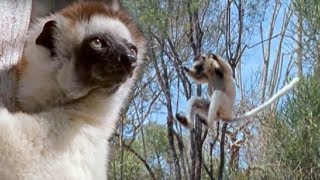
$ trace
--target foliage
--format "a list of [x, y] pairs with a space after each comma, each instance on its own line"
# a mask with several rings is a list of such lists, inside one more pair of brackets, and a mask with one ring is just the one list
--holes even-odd
[[[147, 162], [150, 166], [154, 172], [157, 178], [164, 178], [170, 176], [163, 173], [168, 172], [164, 169], [169, 167], [167, 163], [171, 161], [167, 154], [168, 148], [168, 144], [166, 136], [166, 129], [164, 126], [154, 123], [148, 123], [145, 127], [145, 137], [137, 136], [133, 143], [131, 138], [122, 143], [126, 143], [132, 142], [131, 148], [135, 150], [136, 153], [145, 158]], [[119, 173], [122, 167], [124, 171], [123, 176], [126, 179], [149, 179], [150, 177], [148, 172], [141, 161], [135, 155], [124, 148], [124, 151], [114, 151], [112, 155], [112, 163], [110, 164], [109, 179], [120, 179]], [[114, 147], [114, 149], [119, 149], [119, 147]], [[121, 161], [121, 156], [123, 156], [123, 161]]]
[[293, 0], [293, 3], [294, 7], [298, 14], [299, 15], [305, 18], [310, 25], [311, 27], [315, 27], [313, 28], [320, 33], [319, 28], [320, 30], [320, 1], [316, 0]]
[[[139, 162], [138, 158], [131, 154], [130, 152], [126, 151], [120, 152], [122, 151], [114, 151], [112, 155], [113, 162], [109, 165], [109, 179], [121, 179], [120, 176], [120, 171], [121, 167], [125, 169], [124, 170], [123, 177], [125, 177], [129, 179], [138, 179], [138, 177], [143, 177], [146, 179], [149, 177], [143, 166], [139, 164]], [[125, 161], [123, 163], [121, 160], [121, 155], [123, 152], [123, 159], [125, 159]], [[114, 147], [117, 148], [118, 150], [118, 147]]]
[[320, 90], [319, 92], [320, 82], [318, 78], [311, 77], [307, 77], [292, 94], [288, 96], [283, 106], [279, 110], [276, 120], [271, 123], [271, 135], [269, 139], [268, 151], [266, 152], [268, 157], [264, 160], [268, 162], [264, 167], [264, 175], [270, 176], [273, 178], [277, 177], [283, 179], [320, 179], [320, 107]]
[[319, 72], [320, 72], [319, 58], [320, 38], [320, 1], [316, 0], [293, 0], [293, 6], [297, 15], [302, 21], [303, 40], [302, 44], [303, 48], [302, 51], [304, 58], [305, 64], [308, 63], [312, 65], [311, 69], [313, 69], [318, 76], [320, 76]]

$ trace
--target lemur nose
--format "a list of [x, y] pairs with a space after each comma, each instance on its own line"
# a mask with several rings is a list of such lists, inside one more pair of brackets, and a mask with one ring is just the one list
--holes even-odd
[[124, 53], [126, 54], [122, 54], [120, 57], [121, 64], [122, 62], [124, 65], [128, 65], [132, 67], [135, 67], [136, 65], [137, 57], [134, 55], [130, 53]]

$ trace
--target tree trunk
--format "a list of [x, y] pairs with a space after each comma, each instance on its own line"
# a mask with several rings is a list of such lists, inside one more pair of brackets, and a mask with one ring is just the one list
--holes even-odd
[[224, 147], [225, 141], [225, 136], [228, 125], [228, 123], [224, 123], [222, 129], [221, 139], [220, 144], [221, 142], [220, 149], [220, 163], [219, 167], [218, 180], [222, 180], [223, 178], [224, 171], [225, 159], [225, 151]]
[[296, 53], [297, 55], [296, 60], [297, 74], [300, 78], [301, 77], [303, 73], [302, 68], [302, 17], [298, 15], [297, 26], [297, 32]]
[[[268, 41], [267, 40], [266, 48], [263, 42], [262, 45], [263, 63], [263, 68], [261, 84], [260, 86], [261, 88], [260, 90], [261, 102], [264, 102], [266, 97], [267, 84], [268, 80], [268, 73], [270, 61], [271, 46], [272, 38], [274, 33], [275, 23], [278, 15], [279, 9], [279, 0], [277, 0], [274, 6], [271, 19], [267, 37]], [[263, 31], [262, 22], [260, 25], [261, 39], [262, 42], [264, 38], [263, 35]]]
[[[194, 179], [199, 180], [201, 179], [202, 161], [202, 146], [201, 141], [202, 141], [201, 137], [202, 133], [202, 125], [198, 119], [200, 117], [196, 117], [194, 131], [191, 132], [191, 147], [192, 147], [190, 152], [191, 158], [191, 166], [192, 164], [190, 175], [190, 179]], [[199, 9], [197, 8], [192, 9], [192, 2], [188, 1], [189, 19], [190, 26], [189, 33], [189, 39], [191, 46], [193, 52], [194, 60], [201, 54], [202, 41], [203, 33], [200, 24]], [[197, 96], [201, 96], [202, 92], [201, 91], [201, 86], [197, 86]]]
[[[174, 169], [175, 175], [177, 180], [181, 180], [181, 172], [180, 163], [176, 150], [175, 145], [175, 141], [174, 137], [175, 131], [173, 126], [174, 122], [173, 110], [172, 105], [172, 100], [170, 91], [168, 91], [170, 88], [170, 80], [168, 70], [165, 64], [164, 55], [164, 42], [160, 41], [160, 39], [158, 39], [158, 43], [160, 44], [160, 65], [157, 64], [156, 59], [157, 58], [153, 58], [152, 62], [155, 69], [157, 78], [159, 82], [161, 89], [164, 94], [166, 101], [166, 106], [168, 115], [167, 116], [167, 134], [169, 145], [170, 153], [170, 157], [171, 155], [174, 165]], [[152, 57], [156, 57], [156, 52], [152, 50], [151, 55]], [[162, 74], [160, 71], [160, 66], [162, 69]]]
[[15, 111], [15, 71], [13, 67], [21, 58], [28, 28], [31, 10], [31, 0], [20, 1], [2, 0], [0, 3], [1, 14], [0, 19], [0, 67], [1, 71], [0, 78], [0, 101], [11, 111]]

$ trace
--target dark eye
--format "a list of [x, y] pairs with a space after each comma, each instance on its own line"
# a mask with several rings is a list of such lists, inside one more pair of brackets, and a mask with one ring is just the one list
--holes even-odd
[[137, 55], [138, 52], [137, 47], [132, 44], [129, 44], [128, 46], [130, 50], [130, 51], [136, 55]]
[[90, 42], [90, 44], [94, 49], [98, 49], [98, 50], [104, 47], [105, 47], [105, 41], [97, 37], [93, 38]]
[[201, 65], [197, 65], [195, 67], [194, 65], [194, 69], [197, 71], [195, 72], [202, 72], [203, 70], [203, 66]]

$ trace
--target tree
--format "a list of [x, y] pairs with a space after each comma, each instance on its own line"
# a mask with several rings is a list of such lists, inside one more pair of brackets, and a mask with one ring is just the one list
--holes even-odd
[[298, 15], [304, 18], [305, 18], [306, 21], [319, 32], [320, 25], [320, 21], [318, 17], [320, 16], [320, 2], [317, 0], [293, 0], [293, 4], [296, 11], [297, 11]]
[[22, 57], [23, 48], [26, 39], [27, 29], [29, 25], [29, 19], [31, 11], [31, 0], [27, 0], [22, 2], [5, 0], [0, 2], [0, 7], [2, 10], [0, 18], [0, 57], [1, 64], [0, 65], [1, 72], [0, 75], [0, 97], [1, 101], [9, 110], [14, 111], [15, 109], [15, 84], [16, 86], [15, 77], [15, 71], [14, 67]]
[[[305, 60], [308, 60], [312, 62], [313, 71], [316, 76], [320, 78], [320, 41], [319, 37], [320, 33], [319, 27], [320, 29], [320, 2], [316, 0], [309, 0], [311, 1], [303, 0], [293, 0], [293, 6], [295, 10], [299, 20], [298, 25], [300, 24], [305, 26], [305, 28], [301, 28], [301, 34], [303, 34], [303, 39], [300, 43], [305, 47], [303, 52], [303, 49], [300, 56], [304, 56]], [[310, 49], [315, 49], [311, 52]]]

